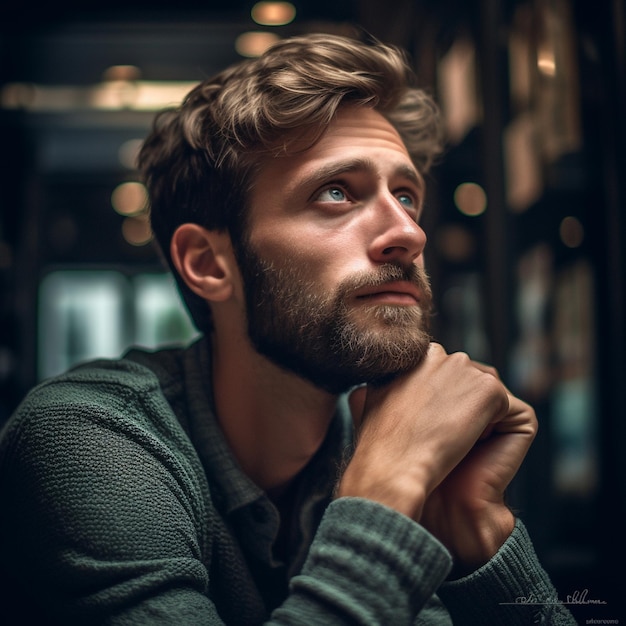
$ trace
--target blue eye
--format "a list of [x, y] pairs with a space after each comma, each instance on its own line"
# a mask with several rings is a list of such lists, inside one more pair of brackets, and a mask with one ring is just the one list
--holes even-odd
[[406, 194], [399, 194], [397, 197], [398, 201], [405, 206], [409, 208], [413, 208], [415, 205], [413, 198], [410, 195]]
[[321, 201], [342, 202], [347, 200], [347, 196], [341, 188], [335, 187], [331, 187], [322, 191], [318, 196], [317, 200]]

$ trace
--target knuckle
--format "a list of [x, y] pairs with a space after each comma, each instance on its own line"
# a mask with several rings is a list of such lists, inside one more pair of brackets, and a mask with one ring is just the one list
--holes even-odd
[[493, 398], [495, 402], [497, 402], [500, 407], [500, 412], [506, 412], [509, 407], [509, 402], [508, 395], [504, 386], [498, 379], [491, 374], [486, 372], [481, 372], [480, 377], [480, 382], [486, 394]]
[[459, 351], [453, 353], [448, 356], [452, 361], [456, 362], [460, 365], [464, 366], [470, 363], [471, 360], [468, 354], [464, 352]]
[[434, 354], [444, 355], [447, 353], [442, 345], [434, 341], [430, 343], [429, 347], [429, 351]]
[[490, 372], [484, 371], [480, 371], [480, 379], [483, 385], [494, 393], [507, 393], [504, 386], [499, 379]]
[[497, 369], [493, 366], [489, 365], [485, 365], [484, 367], [484, 371], [492, 376], [497, 379], [499, 377]]

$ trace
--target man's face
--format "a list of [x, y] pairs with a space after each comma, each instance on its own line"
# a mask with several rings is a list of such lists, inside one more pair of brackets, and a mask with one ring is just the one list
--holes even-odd
[[398, 134], [382, 115], [371, 109], [350, 107], [341, 111], [324, 136], [313, 147], [292, 156], [270, 159], [261, 167], [250, 200], [249, 234], [239, 257], [246, 297], [249, 337], [258, 351], [274, 362], [334, 394], [360, 383], [381, 383], [416, 366], [424, 356], [430, 340], [427, 330], [431, 301], [430, 287], [424, 272], [422, 254], [426, 239], [418, 223], [422, 207], [423, 185]]

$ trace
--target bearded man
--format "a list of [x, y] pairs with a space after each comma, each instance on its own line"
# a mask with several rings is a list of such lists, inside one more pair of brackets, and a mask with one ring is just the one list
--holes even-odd
[[392, 47], [318, 34], [282, 41], [258, 59], [243, 62], [198, 85], [178, 108], [160, 113], [140, 155], [140, 166], [150, 193], [152, 227], [202, 337], [190, 346], [150, 352], [132, 351], [119, 360], [91, 362], [37, 387], [25, 400], [4, 431], [0, 450], [0, 559], [12, 598], [21, 598], [21, 612], [36, 605], [40, 619], [66, 624], [417, 624], [574, 624], [534, 553], [523, 523], [506, 506], [503, 495], [537, 433], [534, 411], [508, 391], [493, 370], [432, 342], [428, 330], [432, 294], [424, 269], [424, 178], [442, 146], [437, 107], [424, 92], [411, 87], [411, 74], [403, 54]]

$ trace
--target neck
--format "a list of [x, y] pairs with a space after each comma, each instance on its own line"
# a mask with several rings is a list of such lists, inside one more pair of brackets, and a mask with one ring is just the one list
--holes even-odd
[[272, 497], [280, 497], [321, 446], [336, 408], [337, 397], [323, 391], [297, 376], [278, 367], [256, 352], [247, 340], [242, 340], [238, 346], [223, 345], [213, 336], [213, 377], [214, 397], [218, 419], [228, 442], [244, 472]]

